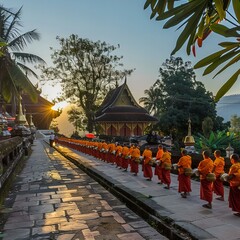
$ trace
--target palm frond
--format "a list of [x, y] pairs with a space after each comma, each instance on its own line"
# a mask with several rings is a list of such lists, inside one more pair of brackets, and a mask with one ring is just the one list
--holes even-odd
[[8, 43], [8, 45], [12, 50], [19, 51], [23, 50], [27, 45], [28, 43], [32, 43], [34, 39], [35, 40], [39, 40], [40, 38], [40, 34], [36, 32], [36, 28], [35, 30], [30, 31], [23, 34], [15, 38], [15, 39]]
[[19, 52], [12, 52], [12, 53], [16, 59], [17, 60], [18, 60], [24, 63], [29, 63], [33, 64], [35, 63], [46, 64], [46, 62], [40, 57], [34, 54]]
[[28, 93], [30, 97], [33, 102], [37, 102], [38, 96], [37, 90], [36, 89], [33, 85], [28, 78], [15, 63], [11, 64], [6, 66], [7, 68], [8, 73], [11, 79], [13, 84], [15, 85], [17, 89], [19, 88], [23, 90], [27, 93]]

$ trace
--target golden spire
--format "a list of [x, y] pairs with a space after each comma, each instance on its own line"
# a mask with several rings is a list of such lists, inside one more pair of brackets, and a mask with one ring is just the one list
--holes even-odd
[[22, 125], [28, 125], [25, 115], [23, 114], [21, 101], [22, 99], [21, 95], [19, 98], [18, 113], [18, 114], [15, 121], [17, 123], [15, 124]]

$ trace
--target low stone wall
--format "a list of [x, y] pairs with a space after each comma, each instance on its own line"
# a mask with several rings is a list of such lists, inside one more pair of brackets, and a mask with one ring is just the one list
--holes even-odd
[[0, 141], [0, 189], [1, 189], [4, 183], [9, 176], [12, 172], [18, 162], [25, 153], [27, 144], [25, 139], [21, 137], [14, 137], [9, 139], [3, 140]]

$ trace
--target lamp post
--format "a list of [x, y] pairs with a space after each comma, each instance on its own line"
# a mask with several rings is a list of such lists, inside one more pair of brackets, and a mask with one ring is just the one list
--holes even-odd
[[234, 150], [231, 146], [229, 142], [229, 145], [226, 149], [226, 157], [229, 158], [230, 158], [230, 157], [234, 152]]

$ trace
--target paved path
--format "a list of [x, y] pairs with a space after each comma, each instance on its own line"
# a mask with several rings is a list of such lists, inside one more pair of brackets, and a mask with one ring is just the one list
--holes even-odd
[[146, 181], [141, 174], [137, 177], [128, 172], [124, 172], [118, 169], [113, 165], [101, 161], [91, 156], [60, 146], [59, 150], [73, 159], [79, 162], [87, 169], [92, 172], [96, 172], [96, 175], [100, 175], [104, 178], [113, 183], [117, 188], [125, 188], [125, 192], [133, 193], [133, 198], [137, 201], [142, 201], [142, 195], [149, 197], [148, 201], [148, 205], [150, 208], [155, 208], [154, 210], [160, 218], [168, 220], [170, 226], [176, 226], [187, 230], [196, 239], [206, 239], [210, 240], [217, 239], [227, 240], [240, 239], [240, 218], [233, 215], [233, 213], [228, 206], [228, 188], [225, 187], [225, 200], [224, 202], [216, 200], [213, 201], [213, 209], [209, 210], [202, 207], [205, 202], [199, 199], [199, 182], [195, 181], [192, 181], [192, 194], [186, 199], [181, 198], [177, 191], [178, 187], [177, 175], [171, 175], [172, 181], [171, 189], [169, 190], [164, 189], [163, 186], [157, 184], [156, 175], [152, 182]]
[[148, 239], [154, 240], [168, 239], [160, 234], [147, 223], [129, 209], [121, 202], [104, 188], [56, 151], [43, 141], [35, 140], [33, 147], [33, 151], [20, 174], [16, 179], [13, 188], [6, 199], [5, 207], [0, 214], [1, 221], [6, 218], [5, 224], [0, 229], [3, 233], [3, 240], [49, 239], [54, 240], [141, 240]]

